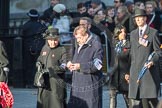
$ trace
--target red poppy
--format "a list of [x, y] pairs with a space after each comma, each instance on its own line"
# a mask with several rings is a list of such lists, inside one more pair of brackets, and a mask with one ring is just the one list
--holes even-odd
[[143, 37], [145, 39], [149, 36], [145, 34]]
[[126, 48], [124, 48], [123, 51], [125, 52], [129, 49]]
[[0, 93], [1, 91], [0, 98], [0, 103], [2, 106], [2, 108], [12, 108], [13, 107], [14, 99], [12, 94], [8, 86], [5, 82], [0, 82]]

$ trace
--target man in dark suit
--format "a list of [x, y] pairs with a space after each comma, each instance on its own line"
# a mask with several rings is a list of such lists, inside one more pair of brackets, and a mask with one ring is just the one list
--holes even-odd
[[[134, 17], [137, 25], [138, 26], [137, 29], [133, 30], [130, 35], [131, 55], [131, 64], [129, 82], [129, 98], [133, 99], [132, 100], [130, 106], [130, 108], [135, 108], [135, 102], [136, 104], [137, 100], [140, 100], [142, 103], [143, 108], [154, 108], [157, 106], [158, 100], [158, 95], [160, 91], [160, 77], [157, 63], [158, 63], [159, 56], [161, 56], [160, 42], [159, 39], [158, 35], [158, 31], [150, 27], [146, 24], [146, 20], [147, 20], [146, 14], [144, 10], [137, 9], [136, 8]], [[137, 81], [139, 73], [143, 66], [145, 66], [148, 68], [145, 73], [139, 81], [138, 83]], [[148, 57], [152, 52], [156, 52], [155, 53], [151, 60], [147, 63], [146, 62], [148, 58]]]

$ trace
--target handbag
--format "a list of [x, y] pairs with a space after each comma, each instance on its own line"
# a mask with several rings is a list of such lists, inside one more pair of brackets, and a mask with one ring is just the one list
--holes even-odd
[[49, 83], [49, 73], [48, 69], [44, 69], [42, 68], [42, 64], [39, 62], [37, 62], [37, 71], [34, 78], [34, 86], [42, 88], [49, 86], [48, 81]]

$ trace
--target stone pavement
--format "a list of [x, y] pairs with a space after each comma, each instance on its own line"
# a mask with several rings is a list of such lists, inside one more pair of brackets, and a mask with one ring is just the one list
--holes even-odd
[[[14, 99], [14, 104], [13, 108], [36, 108], [36, 97], [37, 89], [31, 89], [15, 88], [11, 88], [11, 92], [13, 93]], [[108, 91], [106, 87], [104, 87], [103, 92], [103, 108], [109, 108], [109, 98]], [[121, 95], [118, 95], [118, 107], [116, 108], [125, 108], [125, 106], [123, 98]], [[67, 91], [68, 96], [69, 98], [69, 94], [70, 90], [68, 88]]]
[[[14, 104], [13, 108], [36, 108], [36, 99], [37, 89], [29, 89], [15, 88], [11, 88], [11, 92], [13, 93], [14, 99]], [[103, 89], [103, 108], [109, 108], [109, 94], [108, 94], [109, 92], [107, 88], [105, 86]], [[117, 99], [118, 103], [117, 108], [126, 108], [122, 95], [119, 94]], [[68, 88], [67, 90], [68, 98], [69, 96], [70, 91]], [[161, 100], [161, 97], [160, 98]]]

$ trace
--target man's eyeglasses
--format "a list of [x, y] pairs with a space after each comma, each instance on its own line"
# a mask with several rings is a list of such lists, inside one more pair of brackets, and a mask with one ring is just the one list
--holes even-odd
[[119, 1], [114, 1], [114, 3], [119, 3]]

